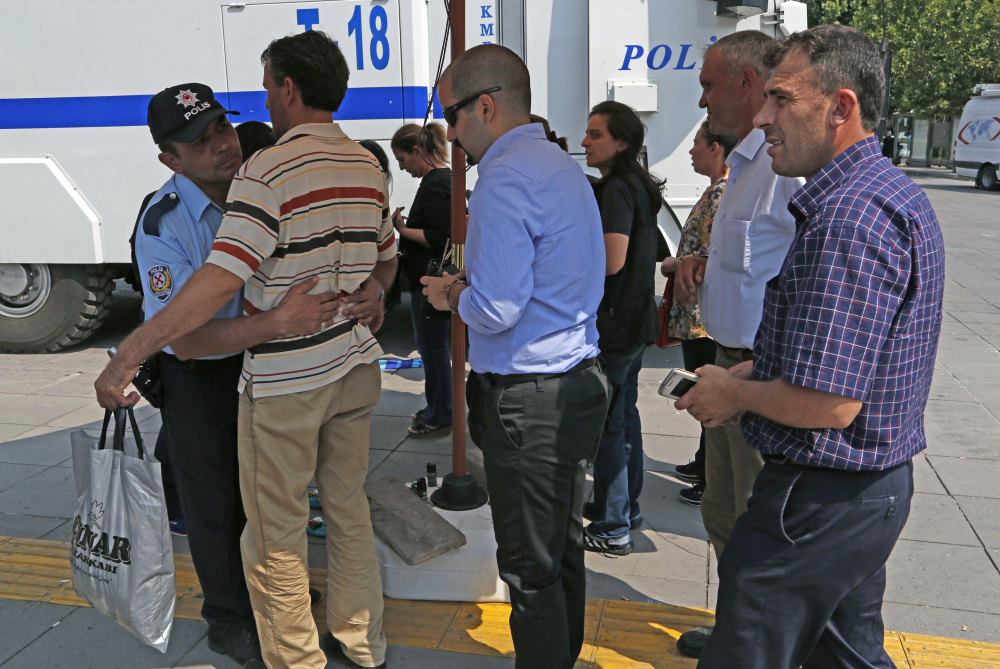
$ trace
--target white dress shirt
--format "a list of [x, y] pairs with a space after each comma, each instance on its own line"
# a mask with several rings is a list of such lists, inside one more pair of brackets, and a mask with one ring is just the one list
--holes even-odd
[[788, 209], [789, 198], [805, 183], [805, 179], [778, 176], [771, 170], [771, 158], [766, 152], [764, 131], [755, 128], [734, 148], [726, 162], [731, 168], [728, 184], [714, 219], [705, 277], [699, 292], [699, 304], [702, 323], [708, 334], [720, 344], [730, 348], [752, 348], [761, 320], [766, 283], [778, 273], [786, 256], [795, 231], [794, 219]]

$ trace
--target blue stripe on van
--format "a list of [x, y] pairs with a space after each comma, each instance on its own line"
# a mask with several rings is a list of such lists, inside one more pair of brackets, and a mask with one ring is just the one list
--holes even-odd
[[[16, 98], [0, 99], [0, 129], [145, 126], [147, 108], [151, 95], [45, 98]], [[419, 86], [403, 87], [370, 87], [349, 89], [339, 111], [333, 116], [337, 120], [372, 120], [414, 118], [423, 118], [426, 108], [427, 88]], [[254, 120], [269, 121], [269, 115], [264, 105], [265, 91], [221, 93], [217, 97], [230, 109], [241, 112], [240, 120]], [[435, 117], [440, 117], [440, 107], [435, 99]]]

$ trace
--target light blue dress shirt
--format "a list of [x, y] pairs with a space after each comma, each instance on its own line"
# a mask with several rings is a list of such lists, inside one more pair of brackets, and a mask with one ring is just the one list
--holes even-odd
[[[175, 174], [157, 191], [144, 212], [136, 234], [136, 257], [143, 286], [145, 319], [149, 320], [173, 298], [192, 274], [204, 264], [209, 254], [224, 213], [203, 191], [185, 176]], [[159, 236], [146, 235], [143, 226], [146, 215], [154, 205], [174, 192], [181, 202], [161, 215], [159, 223]], [[235, 318], [243, 315], [243, 289], [212, 318]], [[218, 359], [227, 357], [231, 354], [208, 356], [200, 359]], [[164, 351], [172, 354], [172, 350], [167, 346]]]
[[469, 328], [469, 361], [474, 372], [499, 374], [560, 373], [599, 353], [596, 312], [604, 292], [605, 254], [600, 214], [592, 188], [578, 164], [555, 144], [548, 141], [540, 124], [530, 124], [512, 129], [494, 143], [480, 162], [478, 181], [469, 203], [470, 217], [465, 256], [469, 287], [460, 294], [459, 313]]

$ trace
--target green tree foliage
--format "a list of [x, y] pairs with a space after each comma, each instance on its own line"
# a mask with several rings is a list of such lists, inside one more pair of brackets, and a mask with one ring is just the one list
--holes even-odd
[[[892, 111], [902, 113], [912, 112], [923, 117], [960, 114], [976, 83], [1000, 83], [1000, 4], [990, 0], [885, 0], [886, 35], [893, 54], [891, 104]], [[806, 0], [809, 9], [810, 25], [837, 23], [852, 26], [866, 33], [878, 46], [882, 38], [882, 0]]]

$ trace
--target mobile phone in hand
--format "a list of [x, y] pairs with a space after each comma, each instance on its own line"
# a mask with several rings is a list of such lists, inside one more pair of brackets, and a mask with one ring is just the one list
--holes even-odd
[[682, 369], [672, 369], [666, 377], [659, 387], [658, 393], [662, 396], [676, 400], [682, 397], [693, 388], [695, 384], [700, 378], [700, 376]]

